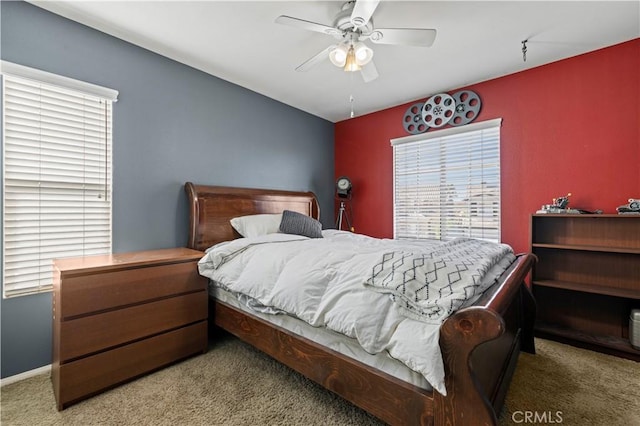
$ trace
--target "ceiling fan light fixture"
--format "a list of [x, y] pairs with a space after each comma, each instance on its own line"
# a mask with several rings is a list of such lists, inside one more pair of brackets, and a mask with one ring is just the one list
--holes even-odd
[[346, 61], [344, 67], [344, 71], [349, 72], [361, 71], [361, 67], [356, 58], [356, 54], [353, 46], [350, 46], [347, 54]]
[[355, 58], [358, 65], [363, 66], [367, 64], [372, 60], [373, 56], [373, 50], [371, 49], [362, 42], [357, 42], [353, 47], [355, 54]]
[[348, 50], [345, 45], [341, 44], [334, 49], [329, 53], [329, 58], [332, 63], [336, 66], [340, 67], [344, 67], [346, 63], [348, 54]]
[[378, 44], [429, 47], [433, 45], [437, 33], [436, 29], [420, 28], [376, 28], [373, 20], [375, 11], [382, 0], [343, 0], [343, 4], [340, 11], [335, 15], [332, 25], [327, 25], [285, 15], [280, 15], [274, 22], [282, 24], [332, 36], [338, 40], [295, 68], [296, 71], [306, 71], [317, 64], [329, 58], [332, 64], [348, 72], [361, 71], [361, 76], [365, 83], [380, 77], [373, 59], [374, 52], [369, 46]]

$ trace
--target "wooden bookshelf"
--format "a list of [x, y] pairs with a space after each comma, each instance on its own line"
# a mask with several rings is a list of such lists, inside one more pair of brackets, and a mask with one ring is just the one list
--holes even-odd
[[531, 216], [531, 250], [539, 259], [533, 271], [532, 284], [538, 307], [536, 327], [536, 335], [639, 361], [640, 352], [631, 346], [629, 340], [629, 317], [631, 309], [640, 308], [640, 215], [607, 215], [541, 214]]

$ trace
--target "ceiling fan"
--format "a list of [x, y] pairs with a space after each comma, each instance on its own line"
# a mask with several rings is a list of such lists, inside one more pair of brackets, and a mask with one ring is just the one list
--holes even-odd
[[374, 28], [372, 16], [381, 0], [354, 0], [345, 2], [340, 11], [336, 16], [332, 26], [322, 24], [281, 14], [274, 22], [333, 36], [340, 41], [327, 47], [297, 67], [295, 71], [306, 71], [327, 58], [335, 65], [351, 72], [360, 71], [365, 82], [371, 81], [377, 78], [379, 74], [372, 60], [373, 50], [364, 43], [365, 39], [377, 44], [403, 45], [427, 47], [432, 45], [436, 36], [436, 29], [408, 28]]

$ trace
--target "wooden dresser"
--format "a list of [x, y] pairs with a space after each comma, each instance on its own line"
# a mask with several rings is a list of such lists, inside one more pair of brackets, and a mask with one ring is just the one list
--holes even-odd
[[539, 259], [533, 271], [533, 290], [537, 303], [536, 335], [635, 360], [640, 362], [640, 351], [633, 348], [629, 339], [629, 317], [632, 309], [640, 309], [640, 215], [615, 215], [544, 214], [531, 216], [531, 250]]
[[185, 248], [170, 249], [54, 260], [53, 327], [53, 349], [52, 380], [58, 410], [116, 385], [184, 358], [207, 350], [207, 302], [206, 279], [198, 274], [197, 261], [203, 256], [202, 252]]

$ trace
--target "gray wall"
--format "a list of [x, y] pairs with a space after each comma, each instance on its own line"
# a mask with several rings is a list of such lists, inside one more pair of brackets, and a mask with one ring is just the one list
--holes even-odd
[[[253, 92], [43, 10], [27, 3], [2, 1], [1, 6], [1, 59], [119, 90], [119, 101], [114, 105], [113, 136], [113, 252], [185, 246], [187, 239], [187, 201], [182, 187], [185, 181], [206, 184], [314, 191], [318, 197], [325, 228], [332, 223], [333, 201], [333, 124]], [[51, 293], [1, 300], [1, 377], [7, 377], [51, 363]]]

